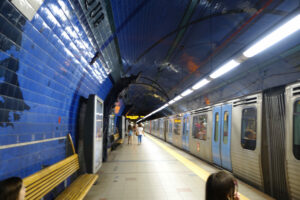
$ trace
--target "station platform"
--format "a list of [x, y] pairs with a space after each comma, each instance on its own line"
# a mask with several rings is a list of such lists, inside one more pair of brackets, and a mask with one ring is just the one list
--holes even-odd
[[[85, 200], [200, 200], [205, 199], [205, 182], [210, 173], [220, 170], [215, 167], [159, 139], [148, 134], [144, 137], [141, 145], [137, 145], [137, 137], [134, 136], [133, 144], [128, 145], [126, 137], [123, 144], [119, 146], [116, 150], [110, 153], [108, 161], [103, 164], [99, 172], [99, 178], [96, 185], [94, 185], [87, 195]], [[260, 191], [238, 180], [240, 199], [245, 200], [251, 199], [255, 200], [268, 199], [273, 199]]]

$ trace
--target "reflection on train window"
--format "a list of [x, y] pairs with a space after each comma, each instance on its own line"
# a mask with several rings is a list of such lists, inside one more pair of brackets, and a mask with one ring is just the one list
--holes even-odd
[[159, 132], [160, 122], [160, 120], [157, 120], [156, 132]]
[[293, 152], [296, 159], [300, 160], [300, 100], [297, 100], [294, 104], [294, 108], [293, 125]]
[[242, 121], [241, 140], [241, 144], [244, 149], [255, 150], [256, 146], [256, 138], [257, 134], [256, 130], [257, 124], [257, 112], [256, 108], [247, 108], [242, 110]]
[[183, 135], [187, 135], [189, 132], [189, 119], [187, 118], [184, 119], [183, 130]]
[[223, 143], [226, 144], [228, 143], [228, 130], [229, 118], [228, 120], [229, 116], [228, 111], [226, 111], [225, 113], [224, 111], [224, 116], [223, 120], [224, 118], [223, 133]]
[[174, 134], [179, 135], [180, 135], [181, 125], [181, 118], [175, 118], [174, 121]]
[[193, 117], [193, 127], [192, 129], [193, 133], [193, 137], [197, 139], [204, 140], [206, 140], [207, 136], [207, 115], [198, 115]]
[[215, 142], [218, 141], [219, 133], [219, 113], [215, 113], [215, 125], [214, 129], [215, 127], [214, 132], [214, 140]]
[[155, 121], [152, 121], [151, 126], [151, 131], [154, 131], [155, 129]]
[[162, 118], [160, 121], [160, 128], [159, 132], [162, 133], [164, 129], [164, 122]]
[[169, 135], [171, 135], [173, 130], [172, 129], [173, 125], [172, 124], [172, 120], [170, 120], [169, 123], [168, 132], [169, 130]]

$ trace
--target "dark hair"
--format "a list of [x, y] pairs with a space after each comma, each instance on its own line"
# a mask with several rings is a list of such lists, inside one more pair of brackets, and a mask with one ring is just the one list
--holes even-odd
[[21, 178], [17, 177], [12, 177], [7, 179], [6, 179], [0, 182], [0, 199], [3, 200], [18, 200], [20, 191], [22, 187], [23, 182]]
[[138, 123], [138, 127], [142, 127], [142, 126], [141, 122], [139, 125]]
[[235, 186], [236, 179], [229, 173], [224, 171], [219, 171], [221, 172], [214, 173], [209, 176], [207, 181], [206, 184], [206, 200], [228, 200], [228, 196], [232, 199], [234, 198]]
[[132, 129], [131, 125], [128, 125], [128, 131], [132, 130]]

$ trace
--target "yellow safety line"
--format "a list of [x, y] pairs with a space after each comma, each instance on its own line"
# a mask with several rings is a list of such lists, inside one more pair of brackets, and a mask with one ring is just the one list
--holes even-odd
[[[170, 148], [165, 145], [157, 139], [156, 139], [148, 134], [147, 135], [151, 136], [147, 138], [149, 138], [161, 147], [175, 158], [183, 164], [189, 169], [199, 176], [200, 178], [206, 182], [208, 177], [209, 177], [210, 173], [203, 169], [193, 162], [181, 155], [176, 152]], [[240, 199], [243, 200], [249, 200], [248, 198], [240, 193]]]

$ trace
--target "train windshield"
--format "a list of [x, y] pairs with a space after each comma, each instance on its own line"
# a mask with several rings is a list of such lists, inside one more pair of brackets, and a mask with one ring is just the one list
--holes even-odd
[[294, 104], [294, 108], [293, 125], [293, 152], [295, 157], [299, 160], [300, 160], [300, 100], [297, 100]]
[[241, 140], [241, 144], [244, 149], [255, 150], [256, 146], [256, 137], [257, 133], [256, 129], [257, 125], [257, 112], [256, 108], [244, 108], [242, 112], [242, 121]]

